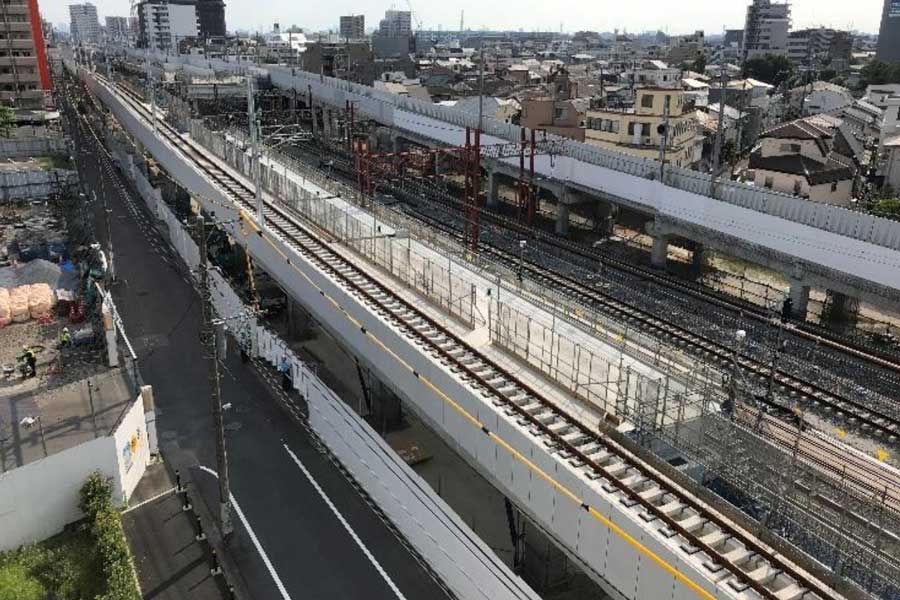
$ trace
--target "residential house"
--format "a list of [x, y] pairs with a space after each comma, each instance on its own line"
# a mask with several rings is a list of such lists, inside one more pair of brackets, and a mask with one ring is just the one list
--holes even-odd
[[790, 90], [791, 107], [805, 116], [833, 112], [853, 103], [854, 99], [849, 90], [839, 85], [824, 81], [815, 81], [810, 84], [796, 87]]
[[[698, 133], [696, 120], [692, 111], [685, 112], [683, 91], [679, 89], [659, 88], [640, 88], [635, 91], [636, 101], [634, 105], [617, 108], [595, 104], [587, 111], [586, 118], [585, 142], [624, 153], [647, 158], [658, 159], [664, 135], [666, 142], [666, 162], [679, 167], [690, 167], [699, 163], [702, 157], [703, 136]], [[668, 132], [664, 126], [668, 122]]]
[[750, 155], [749, 167], [754, 171], [755, 185], [806, 198], [811, 201], [846, 206], [850, 204], [856, 170], [853, 159], [843, 155], [835, 148], [835, 136], [826, 129], [804, 120], [796, 120], [775, 127], [764, 132], [760, 137], [758, 145]]

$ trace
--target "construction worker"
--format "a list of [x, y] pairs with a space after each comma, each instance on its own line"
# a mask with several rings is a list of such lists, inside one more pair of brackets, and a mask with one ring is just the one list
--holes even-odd
[[60, 335], [60, 344], [61, 348], [65, 348], [72, 345], [72, 337], [68, 327], [64, 327]]
[[36, 353], [28, 346], [23, 346], [23, 353], [21, 358], [25, 361], [23, 375], [26, 377], [32, 377], [36, 376]]
[[281, 373], [282, 377], [282, 388], [286, 391], [290, 391], [292, 384], [292, 379], [291, 375], [292, 365], [286, 354], [282, 359], [278, 369]]

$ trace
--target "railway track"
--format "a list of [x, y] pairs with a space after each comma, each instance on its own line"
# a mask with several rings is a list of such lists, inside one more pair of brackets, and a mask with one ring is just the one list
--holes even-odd
[[[535, 437], [542, 439], [550, 452], [558, 453], [590, 479], [601, 483], [608, 492], [619, 494], [624, 506], [640, 507], [648, 521], [660, 520], [665, 536], [681, 538], [683, 551], [689, 556], [701, 551], [707, 556], [710, 573], [728, 572], [719, 585], [728, 586], [735, 596], [749, 590], [768, 600], [828, 599], [837, 597], [835, 590], [807, 573], [705, 504], [609, 437], [592, 431], [500, 366], [470, 347], [456, 336], [343, 257], [289, 213], [266, 201], [264, 212], [265, 227], [312, 264], [330, 275], [372, 310], [452, 371], [469, 386], [528, 429]], [[163, 123], [157, 131], [211, 180], [218, 184], [236, 205], [250, 214], [255, 214], [253, 191], [205, 156], [204, 152]], [[131, 108], [150, 120], [149, 111], [142, 101], [126, 93], [120, 95]]]
[[[757, 393], [754, 398], [782, 416], [793, 417], [789, 403], [796, 402], [804, 407], [813, 409], [833, 420], [842, 420], [859, 427], [867, 434], [880, 437], [885, 443], [896, 444], [900, 438], [900, 421], [896, 416], [876, 407], [834, 393], [823, 386], [776, 368], [773, 373], [771, 366], [744, 353], [735, 354], [733, 349], [720, 341], [690, 331], [641, 309], [621, 301], [597, 288], [575, 278], [541, 266], [527, 259], [523, 261], [513, 249], [501, 247], [493, 237], [483, 238], [478, 251], [514, 270], [523, 270], [531, 280], [549, 289], [562, 290], [568, 297], [585, 306], [602, 310], [624, 324], [642, 329], [651, 335], [664, 340], [707, 360], [715, 360], [724, 365], [735, 360], [743, 371], [761, 384], [769, 379], [771, 373], [778, 391], [770, 398], [767, 394]], [[459, 228], [454, 225], [453, 214], [445, 214], [442, 218], [421, 210], [414, 210], [412, 216], [461, 241], [462, 235]], [[875, 363], [899, 370], [900, 366], [877, 357], [868, 356]], [[387, 191], [401, 193], [387, 181], [384, 186]], [[493, 220], [504, 218], [485, 213], [484, 218]]]

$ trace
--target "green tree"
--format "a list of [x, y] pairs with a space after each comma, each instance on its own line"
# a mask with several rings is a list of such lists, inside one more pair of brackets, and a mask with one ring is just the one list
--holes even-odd
[[819, 72], [818, 79], [822, 81], [831, 81], [835, 78], [837, 74], [835, 70], [830, 68], [826, 68]]
[[870, 211], [875, 215], [896, 220], [900, 220], [900, 198], [880, 199]]
[[14, 110], [8, 106], [0, 106], [0, 136], [5, 137], [10, 137], [11, 128], [14, 122], [15, 114]]
[[900, 62], [885, 62], [876, 60], [864, 66], [860, 72], [860, 78], [863, 86], [875, 84], [900, 83]]
[[693, 62], [691, 65], [691, 70], [698, 73], [704, 73], [707, 62], [706, 56], [704, 54], [700, 54]]
[[777, 87], [792, 77], [794, 72], [793, 65], [786, 56], [767, 54], [765, 56], [753, 58], [746, 61], [744, 68], [744, 76], [760, 80], [773, 85]]

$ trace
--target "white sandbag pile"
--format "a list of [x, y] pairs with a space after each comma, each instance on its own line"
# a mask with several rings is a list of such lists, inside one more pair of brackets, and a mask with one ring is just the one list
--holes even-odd
[[23, 322], [30, 319], [29, 302], [29, 297], [30, 285], [13, 287], [9, 290], [11, 318], [13, 322]]
[[53, 292], [49, 285], [45, 283], [37, 283], [29, 286], [29, 312], [32, 319], [39, 319], [43, 317], [49, 316], [55, 304], [55, 297]]
[[39, 284], [17, 286], [9, 289], [0, 288], [0, 327], [4, 327], [11, 322], [24, 322], [30, 319], [39, 319], [50, 315], [56, 303], [56, 297], [54, 292], [47, 283], [37, 283]]

